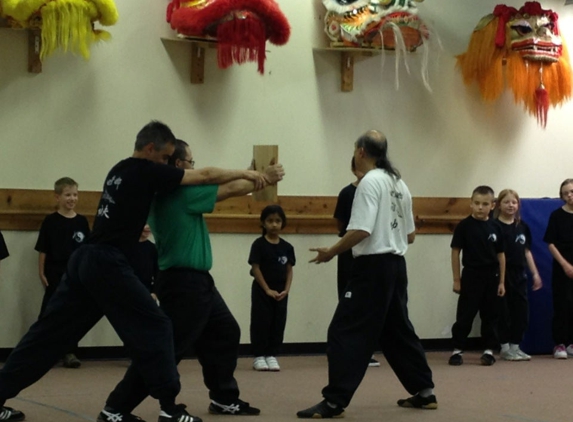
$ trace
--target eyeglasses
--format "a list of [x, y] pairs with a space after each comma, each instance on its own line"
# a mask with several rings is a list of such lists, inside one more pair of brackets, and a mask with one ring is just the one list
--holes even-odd
[[195, 161], [193, 160], [179, 159], [182, 161], [189, 163], [191, 167], [194, 167], [195, 163]]

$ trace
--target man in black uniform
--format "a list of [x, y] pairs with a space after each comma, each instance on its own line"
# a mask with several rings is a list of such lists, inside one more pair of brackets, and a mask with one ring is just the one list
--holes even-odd
[[[41, 318], [34, 324], [16, 347], [0, 372], [0, 420], [18, 421], [25, 419], [22, 412], [4, 407], [5, 402], [42, 377], [68, 348], [82, 337], [105, 315], [128, 349], [134, 366], [138, 369], [152, 396], [159, 400], [161, 408], [159, 422], [196, 422], [201, 420], [186, 413], [184, 405], [175, 405], [175, 399], [181, 389], [174, 355], [171, 323], [156, 304], [145, 287], [136, 277], [128, 259], [139, 238], [147, 219], [151, 204], [156, 193], [168, 191], [182, 184], [217, 184], [239, 179], [251, 180], [260, 187], [266, 183], [263, 175], [255, 171], [208, 168], [196, 170], [182, 170], [165, 165], [174, 150], [175, 137], [169, 128], [161, 122], [152, 121], [138, 133], [133, 156], [121, 161], [111, 169], [105, 181], [92, 233], [88, 241], [71, 256], [65, 275]], [[138, 417], [107, 408], [99, 414], [98, 422], [141, 421]]]

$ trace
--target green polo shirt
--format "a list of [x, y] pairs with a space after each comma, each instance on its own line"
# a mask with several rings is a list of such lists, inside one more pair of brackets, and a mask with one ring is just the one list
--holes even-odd
[[198, 270], [209, 271], [212, 266], [212, 253], [208, 230], [202, 213], [209, 213], [213, 211], [216, 201], [218, 185], [203, 185], [201, 186], [181, 186], [171, 192], [157, 195], [152, 205], [149, 217], [149, 223], [154, 236], [158, 252], [159, 267], [161, 271], [171, 268], [192, 268]]

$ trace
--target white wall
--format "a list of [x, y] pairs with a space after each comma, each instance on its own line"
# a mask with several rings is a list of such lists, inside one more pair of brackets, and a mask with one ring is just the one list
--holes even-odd
[[[572, 177], [569, 158], [573, 152], [570, 130], [573, 103], [549, 112], [548, 129], [542, 130], [507, 94], [492, 106], [484, 106], [474, 88], [466, 89], [455, 66], [455, 55], [463, 52], [478, 18], [492, 11], [498, 0], [428, 0], [420, 5], [420, 13], [439, 33], [445, 50], [432, 58], [431, 74], [432, 94], [424, 88], [419, 74], [421, 55], [410, 56], [411, 77], [400, 64], [400, 89], [396, 92], [393, 56], [388, 55], [383, 68], [381, 56], [356, 60], [354, 92], [340, 93], [339, 56], [311, 50], [326, 43], [321, 21], [323, 9], [319, 0], [278, 0], [292, 26], [292, 38], [285, 47], [270, 46], [264, 76], [258, 75], [254, 63], [222, 71], [217, 69], [215, 51], [207, 51], [205, 85], [189, 84], [189, 45], [161, 42], [160, 37], [172, 34], [164, 20], [166, 0], [116, 1], [120, 12], [120, 22], [110, 29], [114, 40], [93, 48], [91, 61], [63, 54], [46, 59], [41, 75], [26, 74], [27, 36], [22, 31], [0, 30], [0, 188], [50, 189], [53, 181], [65, 174], [79, 181], [81, 190], [99, 190], [108, 169], [119, 160], [131, 154], [135, 133], [152, 118], [167, 122], [178, 136], [191, 143], [198, 166], [245, 167], [249, 163], [253, 144], [277, 144], [288, 175], [278, 188], [282, 195], [334, 195], [352, 179], [347, 169], [354, 139], [369, 127], [383, 130], [390, 139], [390, 155], [415, 196], [467, 196], [477, 184], [490, 184], [497, 190], [511, 186], [524, 197], [555, 196], [561, 180]], [[450, 293], [449, 236], [419, 236], [408, 255], [412, 320], [422, 338], [446, 338], [455, 313], [455, 296]], [[335, 263], [317, 266], [306, 264], [311, 255], [307, 247], [331, 244], [334, 236], [290, 236], [298, 256], [286, 337], [289, 342], [323, 341], [336, 300]], [[12, 347], [33, 321], [39, 309], [42, 291], [36, 273], [35, 233], [4, 232], [12, 256], [0, 264], [0, 347]], [[246, 259], [253, 236], [213, 235], [215, 262], [213, 274], [243, 328], [243, 343], [248, 341], [248, 281]], [[573, 7], [564, 7], [562, 0], [543, 1], [543, 6], [559, 12], [562, 34], [573, 45]], [[81, 345], [115, 345], [119, 342], [105, 325], [89, 335]], [[512, 0], [505, 3], [519, 8], [523, 2]]]

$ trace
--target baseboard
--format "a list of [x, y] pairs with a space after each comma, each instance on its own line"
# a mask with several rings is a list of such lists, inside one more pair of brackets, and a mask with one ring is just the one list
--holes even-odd
[[[118, 346], [111, 346], [107, 347], [79, 347], [77, 354], [80, 359], [95, 360], [107, 360], [126, 359], [128, 358], [124, 347]], [[285, 343], [282, 348], [281, 355], [285, 356], [292, 355], [318, 355], [326, 353], [326, 342], [320, 342], [318, 343]], [[422, 339], [422, 345], [426, 351], [438, 351], [449, 350], [451, 347], [451, 339]], [[480, 350], [481, 338], [469, 338], [467, 350]], [[241, 344], [239, 347], [239, 354], [241, 357], [250, 356], [250, 344]], [[0, 348], [0, 362], [5, 362], [12, 350], [12, 348]], [[191, 353], [188, 358], [194, 357]]]

